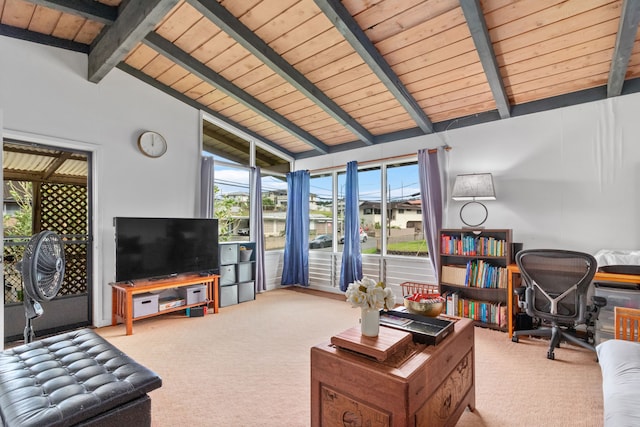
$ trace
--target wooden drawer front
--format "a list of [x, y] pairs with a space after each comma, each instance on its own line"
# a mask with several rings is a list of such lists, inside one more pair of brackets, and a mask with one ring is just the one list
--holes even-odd
[[416, 398], [410, 400], [409, 413], [417, 412], [430, 397], [434, 394], [436, 390], [463, 359], [462, 355], [466, 354], [469, 350], [473, 348], [474, 338], [474, 327], [466, 327], [461, 330], [457, 328], [455, 340], [450, 340], [450, 337], [445, 338], [441, 343], [435, 346], [428, 346], [425, 352], [429, 352], [430, 356], [425, 365], [425, 369], [418, 370], [416, 377], [409, 383], [409, 396], [413, 396]]
[[421, 427], [435, 427], [448, 425], [451, 416], [462, 401], [467, 393], [473, 385], [474, 378], [473, 367], [473, 352], [469, 351], [460, 362], [429, 399], [416, 413], [416, 426]]
[[380, 411], [339, 393], [323, 384], [321, 387], [321, 413], [320, 415], [322, 427], [366, 426], [377, 427], [390, 427], [390, 414]]

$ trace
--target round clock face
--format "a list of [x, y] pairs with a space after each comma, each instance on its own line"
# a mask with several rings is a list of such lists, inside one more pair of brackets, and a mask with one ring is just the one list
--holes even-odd
[[167, 143], [163, 136], [156, 132], [148, 131], [141, 134], [138, 139], [138, 146], [142, 153], [150, 157], [156, 158], [162, 156], [167, 150]]

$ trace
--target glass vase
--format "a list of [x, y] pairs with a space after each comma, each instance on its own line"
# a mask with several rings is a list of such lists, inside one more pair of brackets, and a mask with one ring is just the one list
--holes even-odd
[[379, 333], [379, 318], [380, 320], [379, 310], [374, 308], [361, 308], [361, 334], [364, 336], [373, 337], [377, 337]]

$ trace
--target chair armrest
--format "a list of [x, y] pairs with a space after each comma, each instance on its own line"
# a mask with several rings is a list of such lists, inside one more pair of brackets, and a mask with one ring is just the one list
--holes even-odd
[[594, 305], [599, 308], [606, 306], [607, 302], [606, 298], [599, 296], [592, 296], [592, 300]]
[[514, 294], [518, 295], [517, 296], [518, 302], [517, 300], [518, 307], [526, 311], [527, 310], [527, 306], [525, 294], [527, 288], [525, 287], [519, 287], [514, 289]]

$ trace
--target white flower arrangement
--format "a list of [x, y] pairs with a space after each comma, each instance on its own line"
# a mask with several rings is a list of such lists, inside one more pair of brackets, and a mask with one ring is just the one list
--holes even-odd
[[378, 282], [365, 276], [359, 281], [357, 280], [353, 283], [349, 284], [348, 288], [345, 293], [347, 301], [351, 303], [353, 307], [376, 309], [383, 309], [388, 310], [393, 308], [395, 304], [395, 296], [391, 289], [387, 288], [383, 282]]

